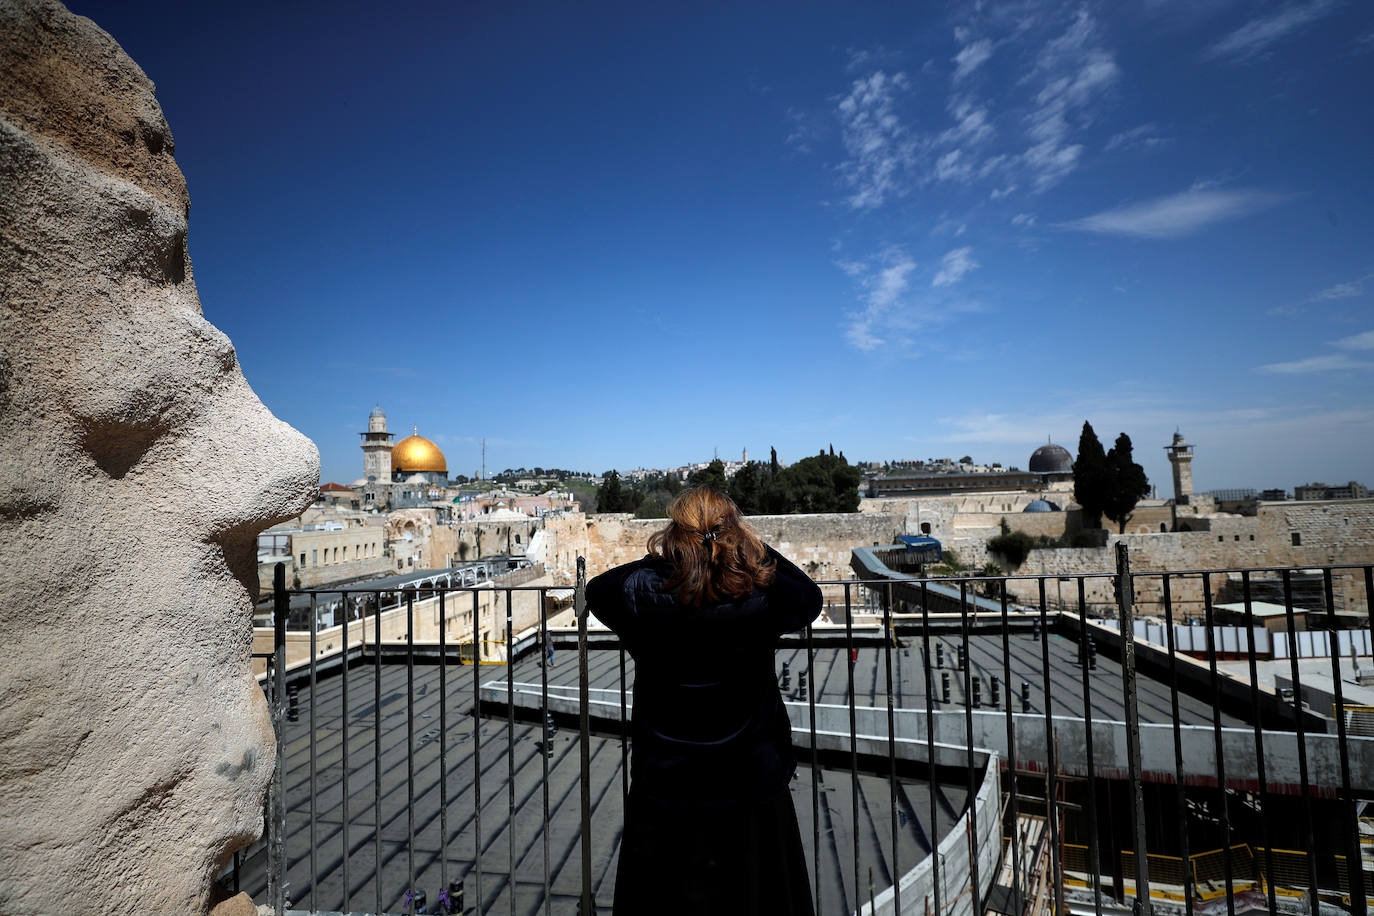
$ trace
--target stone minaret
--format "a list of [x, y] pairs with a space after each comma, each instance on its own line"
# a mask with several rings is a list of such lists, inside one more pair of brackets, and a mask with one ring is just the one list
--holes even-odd
[[1170, 446], [1165, 447], [1173, 472], [1174, 498], [1176, 505], [1189, 505], [1193, 493], [1191, 465], [1193, 457], [1193, 446], [1187, 443], [1177, 430]]
[[386, 415], [378, 405], [370, 413], [367, 433], [362, 433], [361, 447], [364, 453], [364, 479], [388, 483], [391, 479], [391, 456], [393, 435], [386, 431]]

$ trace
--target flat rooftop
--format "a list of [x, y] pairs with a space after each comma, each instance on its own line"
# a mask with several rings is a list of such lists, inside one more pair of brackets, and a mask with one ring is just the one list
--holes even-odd
[[[478, 903], [476, 860], [481, 860], [482, 882], [479, 912], [508, 913], [513, 892], [515, 913], [543, 913], [545, 862], [549, 872], [550, 912], [574, 914], [581, 888], [580, 773], [577, 731], [563, 726], [554, 735], [546, 780], [538, 725], [483, 716], [473, 737], [474, 671], [482, 683], [507, 677], [504, 665], [446, 665], [447, 733], [440, 729], [440, 666], [416, 663], [410, 689], [406, 664], [383, 662], [380, 674], [381, 703], [376, 703], [377, 669], [370, 660], [348, 670], [348, 891], [344, 888], [343, 681], [338, 669], [319, 678], [315, 692], [315, 831], [310, 835], [311, 774], [310, 687], [299, 687], [299, 721], [284, 723], [287, 879], [289, 900], [323, 910], [377, 910], [377, 863], [381, 861], [381, 910], [404, 913], [407, 888], [423, 889], [434, 909], [445, 862], [448, 880], [464, 880], [468, 910]], [[891, 853], [892, 797], [887, 776], [859, 774], [856, 818], [849, 770], [822, 769], [815, 785], [819, 806], [812, 811], [812, 767], [803, 762], [791, 787], [811, 873], [820, 877], [822, 912], [853, 912], [867, 895], [868, 866], [879, 890], [918, 863], [964, 811], [967, 797], [965, 782], [935, 783], [933, 813], [931, 783], [904, 777], [897, 783], [898, 860], [894, 869]], [[610, 913], [623, 820], [624, 752], [620, 738], [594, 734], [590, 741], [592, 817], [591, 858], [597, 912]], [[590, 687], [619, 689], [620, 651], [598, 650], [589, 653]], [[240, 870], [240, 886], [260, 901], [265, 893], [266, 855], [261, 843], [246, 856]], [[578, 677], [576, 653], [559, 650], [549, 683], [576, 686]], [[539, 682], [541, 665], [533, 653], [518, 661], [510, 675], [517, 681]], [[407, 767], [407, 694], [413, 697], [414, 752]], [[863, 871], [858, 896], [854, 887], [853, 846], [856, 831]], [[821, 680], [824, 697], [835, 695], [834, 665]], [[475, 781], [481, 790], [481, 827], [478, 831]], [[447, 757], [441, 780], [440, 744], [446, 736]], [[633, 661], [626, 656], [626, 680], [633, 684]], [[319, 883], [311, 887], [312, 847]], [[380, 822], [380, 857], [372, 826]], [[446, 782], [447, 805], [441, 804], [441, 782]], [[546, 792], [549, 830], [543, 830]], [[813, 853], [819, 827], [819, 855]]]

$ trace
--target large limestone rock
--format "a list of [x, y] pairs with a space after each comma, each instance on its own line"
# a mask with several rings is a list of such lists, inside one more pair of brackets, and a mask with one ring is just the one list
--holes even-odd
[[239, 372], [232, 344], [202, 317], [187, 250], [188, 195], [151, 82], [108, 34], [52, 1], [0, 0], [0, 557], [0, 864], [0, 913], [203, 913], [217, 866], [261, 831], [261, 803], [270, 775], [273, 741], [265, 703], [250, 673], [250, 588], [256, 589], [255, 532], [306, 507], [319, 480], [315, 447], [264, 409]]

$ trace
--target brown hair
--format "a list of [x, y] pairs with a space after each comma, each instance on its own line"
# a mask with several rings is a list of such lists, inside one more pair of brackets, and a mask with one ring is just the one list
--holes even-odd
[[663, 586], [664, 591], [675, 591], [681, 603], [696, 606], [725, 597], [736, 598], [746, 596], [756, 587], [765, 587], [772, 581], [775, 571], [762, 541], [743, 523], [738, 508], [728, 497], [711, 487], [697, 487], [678, 496], [668, 508], [671, 520], [667, 527], [651, 536], [648, 542], [648, 552], [671, 561], [675, 573]]

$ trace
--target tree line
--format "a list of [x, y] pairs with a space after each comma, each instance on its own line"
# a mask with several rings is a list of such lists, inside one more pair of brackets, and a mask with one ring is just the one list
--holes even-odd
[[842, 452], [837, 454], [832, 445], [829, 450], [800, 460], [784, 468], [780, 466], [775, 449], [771, 449], [769, 462], [750, 461], [727, 480], [724, 463], [717, 459], [691, 474], [685, 483], [674, 475], [653, 474], [636, 481], [625, 480], [614, 470], [608, 471], [596, 493], [595, 506], [586, 510], [600, 512], [629, 512], [640, 518], [666, 518], [668, 505], [685, 487], [710, 486], [728, 495], [745, 515], [853, 512], [858, 510], [861, 473], [857, 467], [850, 465]]

